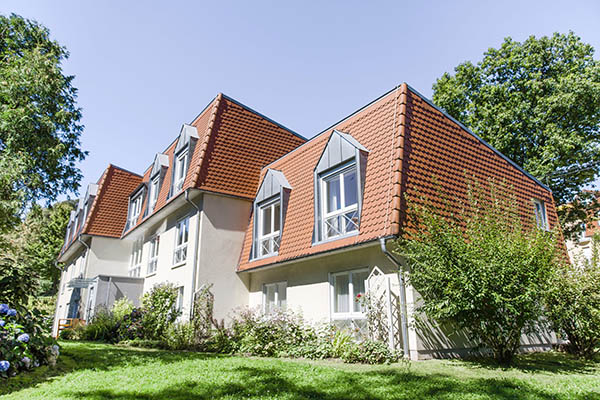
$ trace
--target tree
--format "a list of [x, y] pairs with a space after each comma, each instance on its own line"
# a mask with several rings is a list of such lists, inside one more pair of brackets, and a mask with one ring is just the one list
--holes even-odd
[[430, 206], [414, 206], [409, 202], [414, 233], [398, 241], [397, 253], [407, 261], [409, 269], [409, 281], [422, 297], [423, 303], [418, 310], [435, 321], [451, 324], [465, 330], [484, 347], [491, 349], [496, 360], [501, 363], [510, 363], [519, 348], [521, 335], [537, 328], [537, 323], [543, 314], [543, 295], [547, 289], [550, 275], [558, 258], [558, 252], [554, 234], [535, 228], [527, 229], [521, 220], [509, 188], [502, 186], [499, 191], [491, 182], [488, 187], [476, 187], [471, 190], [468, 202], [447, 198], [446, 203], [457, 202], [464, 204], [462, 214], [444, 218], [444, 211]]
[[590, 215], [580, 207], [598, 206], [597, 202], [576, 201], [575, 207], [565, 208], [559, 207], [575, 200], [585, 187], [594, 181], [600, 170], [600, 63], [594, 59], [594, 49], [571, 32], [567, 35], [555, 33], [552, 37], [530, 37], [522, 43], [506, 38], [499, 49], [490, 48], [476, 65], [468, 61], [460, 64], [454, 69], [454, 75], [444, 73], [433, 86], [434, 102], [501, 152], [551, 188], [559, 209], [559, 215], [566, 235], [574, 234], [581, 228], [576, 219]]
[[0, 15], [0, 192], [0, 229], [4, 231], [18, 223], [19, 216], [34, 203], [40, 199], [55, 200], [59, 194], [78, 190], [81, 174], [75, 163], [82, 160], [87, 153], [80, 149], [80, 136], [83, 128], [80, 123], [81, 113], [75, 102], [77, 90], [72, 85], [74, 77], [65, 75], [61, 63], [69, 57], [67, 50], [51, 39], [48, 29], [37, 23], [13, 14], [7, 17]]
[[545, 296], [547, 313], [555, 331], [568, 339], [567, 351], [578, 356], [591, 359], [600, 348], [600, 237], [597, 233], [592, 240], [593, 255], [590, 261], [582, 257], [573, 264], [568, 264], [556, 269], [552, 276], [551, 284]]

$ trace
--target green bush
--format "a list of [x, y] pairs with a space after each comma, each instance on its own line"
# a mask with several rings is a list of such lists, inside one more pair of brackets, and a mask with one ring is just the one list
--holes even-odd
[[142, 306], [143, 312], [141, 322], [143, 333], [143, 338], [151, 340], [159, 340], [163, 339], [165, 333], [169, 326], [173, 324], [179, 315], [175, 308], [178, 292], [177, 288], [173, 285], [168, 283], [162, 283], [156, 285], [142, 297]]
[[196, 334], [193, 323], [184, 322], [182, 323], [175, 323], [170, 325], [166, 330], [164, 336], [164, 344], [167, 349], [172, 350], [196, 350], [200, 348], [200, 344], [196, 338]]
[[380, 364], [397, 362], [400, 358], [400, 353], [391, 349], [384, 343], [367, 339], [360, 342], [352, 342], [352, 341], [345, 343], [341, 351], [340, 357], [344, 362], [351, 363]]
[[130, 315], [134, 308], [133, 302], [126, 297], [122, 297], [121, 299], [115, 301], [112, 308], [112, 313], [118, 321], [122, 321], [125, 317], [125, 316]]
[[77, 340], [79, 339], [79, 335], [76, 331], [75, 329], [62, 329], [59, 334], [59, 338], [62, 340]]
[[144, 313], [142, 309], [138, 308], [133, 308], [129, 314], [124, 316], [122, 320], [121, 320], [117, 329], [117, 333], [118, 341], [140, 340], [144, 340], [144, 330], [142, 324], [143, 317]]
[[118, 341], [118, 331], [120, 320], [111, 312], [103, 308], [98, 308], [90, 322], [82, 327], [79, 338], [83, 340], [108, 342], [110, 343]]
[[597, 246], [599, 237], [594, 237], [593, 256], [591, 261], [580, 260], [579, 265], [566, 264], [557, 269], [552, 278], [550, 287], [546, 294], [546, 312], [555, 332], [569, 340], [565, 347], [567, 351], [580, 357], [592, 358], [599, 349], [600, 345], [600, 262]]
[[116, 345], [130, 347], [153, 348], [157, 348], [161, 349], [166, 347], [163, 341], [156, 340], [134, 339], [129, 340], [125, 340], [121, 341]]

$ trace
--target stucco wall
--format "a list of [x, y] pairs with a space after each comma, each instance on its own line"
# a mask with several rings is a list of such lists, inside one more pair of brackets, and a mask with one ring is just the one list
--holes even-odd
[[250, 214], [251, 202], [230, 197], [208, 194], [204, 194], [200, 241], [199, 266], [197, 277], [197, 289], [206, 284], [212, 284], [211, 290], [214, 295], [214, 316], [218, 319], [226, 319], [234, 308], [248, 305], [248, 283], [247, 278], [236, 273], [238, 263], [245, 232]]

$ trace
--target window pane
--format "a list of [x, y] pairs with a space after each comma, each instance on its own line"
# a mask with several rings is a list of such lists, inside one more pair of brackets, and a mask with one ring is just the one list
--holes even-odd
[[344, 214], [345, 230], [346, 233], [354, 231], [358, 229], [358, 213], [357, 211], [354, 211]]
[[345, 275], [338, 275], [334, 277], [334, 312], [339, 313], [345, 313], [349, 312], [349, 275], [343, 274]]
[[351, 171], [344, 173], [344, 183], [345, 207], [355, 204], [357, 204], [357, 189], [356, 170], [352, 169]]
[[269, 206], [270, 207], [265, 207], [261, 209], [262, 215], [262, 234], [263, 236], [272, 232], [271, 229], [271, 207]]
[[353, 285], [353, 294], [354, 304], [353, 308], [355, 312], [363, 312], [360, 302], [356, 301], [357, 299], [357, 295], [361, 293], [361, 296], [365, 294], [365, 282], [368, 276], [368, 271], [360, 272], [353, 273], [352, 277]]
[[266, 295], [265, 312], [268, 313], [272, 311], [274, 309], [275, 305], [275, 299], [276, 285], [266, 285]]
[[189, 224], [189, 219], [186, 218], [184, 221], [184, 231], [183, 242], [186, 243], [188, 242]]
[[326, 212], [328, 213], [337, 210], [341, 208], [340, 189], [340, 177], [339, 175], [325, 181], [326, 191]]
[[278, 202], [274, 204], [274, 216], [273, 214], [274, 222], [274, 231], [279, 231], [280, 229], [280, 216], [281, 212], [280, 207], [280, 203]]
[[281, 309], [285, 309], [287, 301], [286, 300], [286, 283], [280, 283], [276, 286], [278, 286], [278, 305]]

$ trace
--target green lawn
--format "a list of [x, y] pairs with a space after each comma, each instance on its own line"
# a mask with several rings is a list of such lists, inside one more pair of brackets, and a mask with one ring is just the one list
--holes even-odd
[[42, 367], [33, 372], [0, 382], [1, 399], [162, 399], [239, 399], [244, 398], [267, 399], [419, 399], [428, 398], [453, 399], [600, 399], [600, 364], [580, 362], [561, 354], [553, 353], [537, 354], [520, 357], [515, 368], [502, 369], [487, 363], [440, 360], [381, 366], [347, 365], [330, 361], [322, 362], [218, 356], [196, 353], [132, 349], [102, 344], [63, 342], [60, 363], [54, 368]]

